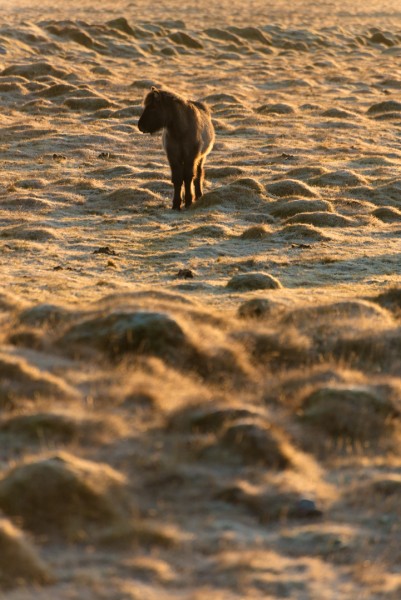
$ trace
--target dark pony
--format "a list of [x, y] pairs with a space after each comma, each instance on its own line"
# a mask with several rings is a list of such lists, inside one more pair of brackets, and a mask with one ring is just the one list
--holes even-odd
[[138, 127], [141, 132], [151, 134], [163, 129], [163, 144], [170, 165], [174, 187], [173, 209], [180, 210], [182, 198], [181, 193], [183, 183], [185, 188], [185, 207], [190, 207], [194, 199], [193, 186], [195, 194], [195, 199], [199, 199], [203, 194], [204, 164], [207, 154], [211, 151], [214, 141], [214, 130], [209, 109], [203, 102], [187, 101], [174, 93], [152, 87], [144, 101], [144, 110], [138, 122]]

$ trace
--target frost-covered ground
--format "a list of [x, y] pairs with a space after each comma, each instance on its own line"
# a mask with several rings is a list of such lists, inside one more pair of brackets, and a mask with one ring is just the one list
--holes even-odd
[[[12, 600], [33, 598], [133, 600], [290, 598], [294, 600], [399, 599], [401, 592], [400, 554], [401, 266], [401, 13], [397, 2], [294, 2], [189, 2], [57, 2], [16, 1], [2, 4], [0, 34], [1, 261], [0, 438], [0, 596]], [[143, 98], [154, 84], [209, 103], [216, 128], [216, 145], [206, 164], [206, 194], [190, 211], [171, 212], [172, 185], [160, 137], [141, 135], [136, 126]]]

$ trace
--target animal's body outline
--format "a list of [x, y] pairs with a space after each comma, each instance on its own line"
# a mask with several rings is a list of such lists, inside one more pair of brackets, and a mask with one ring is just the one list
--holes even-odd
[[144, 110], [138, 122], [138, 129], [144, 133], [154, 133], [163, 129], [162, 142], [171, 168], [172, 182], [174, 186], [173, 209], [180, 210], [182, 199], [182, 188], [184, 184], [185, 196], [185, 207], [189, 208], [192, 204], [194, 199], [198, 200], [203, 195], [204, 171], [204, 164], [207, 156], [212, 149], [216, 138], [209, 108], [203, 102], [186, 100], [178, 94], [165, 90], [161, 90], [153, 87], [144, 99]]

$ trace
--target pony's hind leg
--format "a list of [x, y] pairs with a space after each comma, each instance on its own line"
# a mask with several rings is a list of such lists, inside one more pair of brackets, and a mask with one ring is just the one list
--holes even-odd
[[204, 164], [205, 160], [203, 157], [199, 162], [196, 168], [196, 174], [194, 182], [195, 192], [195, 199], [198, 200], [203, 194], [204, 171]]
[[170, 164], [172, 176], [172, 181], [174, 188], [173, 207], [172, 205], [173, 210], [180, 210], [182, 198], [181, 197], [182, 187], [184, 179], [184, 169], [181, 163], [171, 163]]
[[185, 162], [184, 167], [184, 175], [185, 197], [185, 207], [187, 208], [191, 206], [193, 201], [193, 183], [195, 172], [195, 168], [194, 161], [193, 160]]

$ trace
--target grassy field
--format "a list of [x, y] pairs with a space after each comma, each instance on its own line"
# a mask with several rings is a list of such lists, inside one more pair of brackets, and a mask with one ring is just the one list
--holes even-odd
[[[343, 1], [201, 2], [83, 1], [61, 2], [16, 0], [2, 3], [0, 34], [0, 146], [1, 150], [0, 211], [1, 342], [0, 355], [0, 598], [51, 600], [277, 600], [396, 600], [400, 597], [401, 389], [401, 12], [397, 2]], [[136, 127], [145, 95], [153, 85], [169, 88], [187, 98], [206, 101], [212, 112], [217, 142], [206, 163], [206, 191], [190, 210], [171, 211], [172, 185], [160, 135], [142, 135]]]

